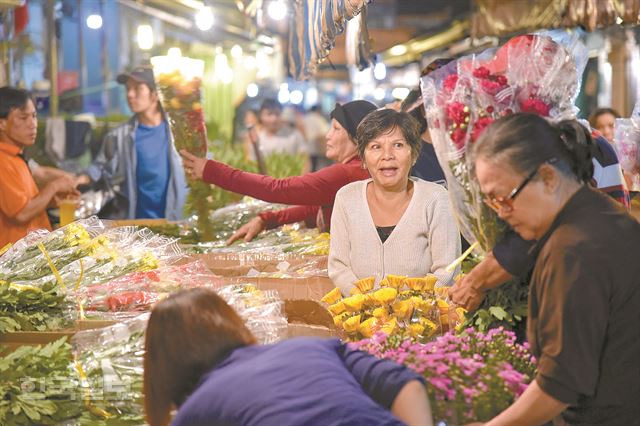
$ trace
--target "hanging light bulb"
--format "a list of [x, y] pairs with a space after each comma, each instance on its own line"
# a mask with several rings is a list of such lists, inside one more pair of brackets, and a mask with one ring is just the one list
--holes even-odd
[[200, 30], [205, 31], [209, 30], [213, 26], [214, 20], [214, 16], [211, 7], [204, 6], [196, 13], [195, 20], [196, 25]]
[[267, 12], [271, 19], [278, 21], [282, 20], [287, 14], [287, 6], [283, 0], [275, 0], [268, 4]]
[[87, 17], [86, 22], [87, 27], [91, 29], [97, 29], [101, 28], [103, 24], [103, 20], [101, 16], [97, 14], [92, 14]]
[[137, 41], [138, 45], [141, 50], [149, 50], [153, 47], [154, 43], [154, 39], [153, 30], [150, 25], [143, 24], [138, 26], [137, 31]]

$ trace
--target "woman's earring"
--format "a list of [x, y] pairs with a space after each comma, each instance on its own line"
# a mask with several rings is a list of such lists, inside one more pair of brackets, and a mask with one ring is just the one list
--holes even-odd
[[362, 170], [366, 170], [367, 169], [365, 163], [361, 163], [361, 166]]

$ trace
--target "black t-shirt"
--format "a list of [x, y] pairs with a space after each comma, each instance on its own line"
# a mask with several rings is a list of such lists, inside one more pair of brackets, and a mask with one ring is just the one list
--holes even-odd
[[421, 152], [416, 162], [411, 171], [411, 175], [427, 181], [437, 183], [446, 186], [446, 181], [444, 173], [438, 162], [438, 160], [433, 145], [427, 142], [423, 142]]
[[532, 353], [538, 360], [536, 381], [543, 391], [554, 398], [571, 406], [562, 414], [569, 424], [599, 424], [611, 426], [637, 424], [640, 417], [640, 331], [638, 324], [640, 317], [640, 265], [636, 251], [640, 245], [640, 224], [609, 198], [593, 189], [583, 186], [567, 203], [555, 219], [546, 235], [540, 239], [537, 258], [530, 286], [527, 334]]

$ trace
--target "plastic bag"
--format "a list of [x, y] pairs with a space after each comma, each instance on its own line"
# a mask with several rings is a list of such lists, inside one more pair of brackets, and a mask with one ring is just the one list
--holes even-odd
[[165, 266], [155, 270], [132, 273], [103, 284], [80, 288], [77, 296], [82, 302], [87, 315], [92, 315], [92, 311], [117, 312], [147, 311], [156, 303], [171, 293], [185, 289], [199, 287], [209, 287], [216, 288], [223, 285], [222, 279], [211, 273], [203, 262], [198, 261], [176, 266]]
[[574, 118], [577, 111], [573, 104], [579, 88], [576, 61], [583, 63], [582, 55], [586, 52], [576, 40], [565, 45], [573, 47], [571, 52], [548, 36], [540, 35], [515, 36], [499, 49], [491, 49], [482, 53], [463, 57], [423, 77], [422, 88], [427, 118], [432, 139], [439, 162], [446, 176], [454, 213], [462, 233], [469, 242], [477, 241], [484, 252], [490, 251], [503, 234], [505, 227], [494, 212], [482, 202], [483, 196], [477, 183], [471, 172], [473, 166], [467, 156], [467, 147], [474, 143], [493, 121], [503, 116], [518, 112], [530, 112], [555, 120]]
[[630, 118], [620, 118], [615, 120], [614, 135], [614, 146], [618, 155], [618, 159], [627, 179], [630, 191], [640, 191], [640, 100], [636, 105]]

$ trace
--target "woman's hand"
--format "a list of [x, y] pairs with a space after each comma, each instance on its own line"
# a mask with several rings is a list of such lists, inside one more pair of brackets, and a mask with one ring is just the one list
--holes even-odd
[[179, 151], [183, 161], [183, 166], [186, 174], [192, 179], [197, 179], [202, 180], [203, 176], [204, 170], [207, 160], [202, 158], [197, 157], [187, 151], [183, 149]]
[[254, 237], [265, 229], [265, 223], [263, 219], [258, 216], [253, 219], [246, 224], [241, 227], [227, 240], [226, 244], [230, 245], [237, 240], [243, 237], [245, 242], [251, 241]]

